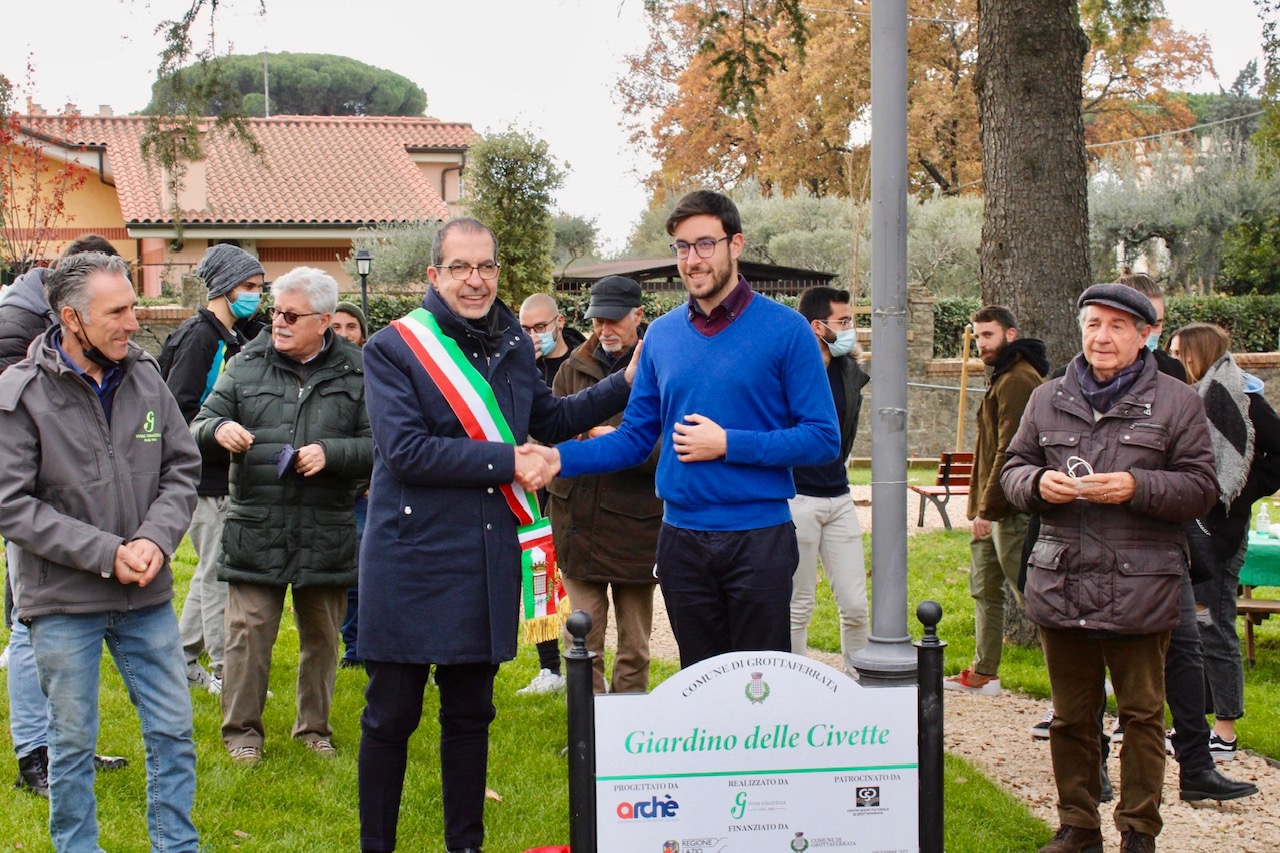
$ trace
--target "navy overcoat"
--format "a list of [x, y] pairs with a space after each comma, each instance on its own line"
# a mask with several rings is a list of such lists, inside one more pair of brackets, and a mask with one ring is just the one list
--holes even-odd
[[[515, 518], [498, 487], [514, 480], [514, 450], [511, 445], [470, 439], [433, 381], [394, 327], [375, 332], [364, 348], [365, 395], [375, 446], [373, 477], [360, 557], [359, 584], [360, 653], [363, 659], [416, 664], [498, 663], [514, 658], [520, 613], [520, 555]], [[571, 397], [554, 397], [537, 369], [532, 342], [522, 333], [515, 315], [502, 301], [496, 301], [483, 330], [458, 317], [431, 287], [422, 303], [490, 384], [518, 444], [529, 436], [548, 444], [567, 440], [625, 409], [630, 388], [620, 373], [587, 390]]]

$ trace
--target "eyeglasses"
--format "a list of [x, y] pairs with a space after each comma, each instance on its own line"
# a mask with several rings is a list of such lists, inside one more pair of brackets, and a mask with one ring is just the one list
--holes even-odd
[[846, 317], [832, 322], [824, 321], [820, 321], [829, 328], [833, 330], [846, 330], [854, 328], [854, 317]]
[[688, 257], [691, 249], [695, 250], [698, 257], [706, 259], [711, 257], [715, 254], [717, 243], [731, 239], [727, 236], [718, 239], [704, 238], [691, 243], [680, 241], [673, 242], [670, 246], [677, 258], [684, 259]]
[[473, 272], [478, 272], [482, 280], [493, 280], [499, 275], [500, 265], [494, 262], [486, 262], [478, 265], [473, 265], [462, 263], [455, 263], [448, 265], [436, 265], [437, 269], [447, 270], [455, 281], [465, 281], [469, 279]]
[[561, 315], [559, 314], [547, 321], [530, 326], [521, 325], [522, 330], [527, 334], [542, 334], [555, 326], [557, 321]]
[[301, 313], [289, 311], [282, 311], [271, 307], [267, 312], [269, 319], [274, 320], [275, 317], [281, 317], [287, 325], [293, 325], [297, 323], [300, 318], [312, 316], [319, 316], [324, 312], [313, 312]]

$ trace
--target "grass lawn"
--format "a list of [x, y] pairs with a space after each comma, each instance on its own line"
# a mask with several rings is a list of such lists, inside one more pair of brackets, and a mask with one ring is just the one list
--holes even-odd
[[[230, 765], [219, 737], [220, 711], [215, 696], [193, 694], [199, 774], [195, 819], [209, 851], [309, 851], [358, 849], [356, 762], [364, 673], [340, 669], [332, 718], [339, 755], [333, 760], [318, 759], [290, 740], [298, 637], [287, 614], [277, 644], [266, 718], [266, 759], [256, 769]], [[559, 755], [565, 744], [565, 708], [562, 696], [515, 697], [514, 692], [537, 672], [533, 647], [522, 647], [518, 659], [501, 669], [496, 691], [499, 716], [492, 731], [489, 785], [504, 798], [486, 805], [487, 849], [492, 853], [517, 853], [533, 846], [567, 843], [567, 760]], [[946, 847], [950, 853], [1024, 851], [1045, 843], [1051, 832], [1022, 805], [963, 761], [947, 757]], [[104, 846], [113, 852], [146, 851], [143, 759], [138, 723], [113, 664], [103, 666], [101, 752], [126, 755], [132, 763], [127, 770], [99, 775], [97, 790]], [[972, 610], [967, 587], [967, 534], [941, 532], [911, 537], [910, 601], [936, 598], [945, 608], [940, 633], [947, 642], [948, 672], [967, 664], [972, 654]], [[400, 823], [400, 848], [410, 852], [442, 849], [435, 693], [428, 689], [421, 728], [413, 740]], [[1273, 756], [1280, 755], [1280, 628], [1270, 622], [1259, 629], [1259, 666], [1245, 675], [1248, 715], [1239, 725], [1244, 743]], [[5, 775], [0, 781], [0, 850], [49, 851], [45, 801], [12, 790]], [[1036, 650], [1010, 649], [1001, 676], [1008, 686], [1047, 697], [1049, 687]], [[824, 583], [809, 642], [832, 651], [838, 648], [834, 606]], [[180, 601], [194, 564], [193, 552], [184, 543], [176, 564]], [[655, 682], [669, 676], [676, 667], [660, 662], [654, 668]], [[7, 694], [0, 694], [0, 715], [7, 719]], [[13, 755], [5, 726], [2, 753]]]

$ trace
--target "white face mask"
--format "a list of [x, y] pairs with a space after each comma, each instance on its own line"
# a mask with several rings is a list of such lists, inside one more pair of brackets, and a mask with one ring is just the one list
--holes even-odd
[[857, 333], [856, 329], [852, 329], [837, 331], [832, 329], [836, 335], [836, 340], [833, 342], [824, 340], [832, 357], [841, 357], [849, 354], [855, 346]]
[[1148, 336], [1145, 344], [1147, 349], [1150, 351], [1155, 351], [1159, 345], [1160, 334], [1157, 332], [1151, 332]]

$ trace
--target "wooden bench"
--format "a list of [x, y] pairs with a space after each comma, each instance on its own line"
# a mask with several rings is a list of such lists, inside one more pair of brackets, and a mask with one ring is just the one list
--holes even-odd
[[923, 527], [927, 500], [938, 509], [946, 530], [951, 530], [952, 526], [947, 511], [947, 504], [953, 495], [967, 497], [969, 493], [974, 457], [973, 453], [951, 452], [942, 452], [939, 459], [938, 470], [935, 486], [910, 486], [910, 490], [920, 495], [920, 501], [917, 526]]
[[1243, 589], [1244, 595], [1237, 600], [1237, 615], [1245, 617], [1247, 659], [1251, 667], [1255, 665], [1255, 650], [1254, 627], [1272, 615], [1280, 616], [1280, 600], [1256, 599], [1252, 597], [1252, 588], [1245, 585]]

